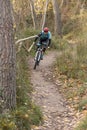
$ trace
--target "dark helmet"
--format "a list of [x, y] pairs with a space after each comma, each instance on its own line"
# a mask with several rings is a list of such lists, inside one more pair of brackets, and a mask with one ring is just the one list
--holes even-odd
[[43, 30], [44, 32], [48, 32], [49, 30], [46, 26]]

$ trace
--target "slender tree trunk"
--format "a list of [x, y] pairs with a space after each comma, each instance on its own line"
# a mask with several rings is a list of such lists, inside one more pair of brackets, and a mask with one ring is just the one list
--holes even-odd
[[15, 107], [16, 103], [16, 69], [15, 64], [16, 60], [14, 44], [13, 27], [13, 23], [11, 11], [11, 5], [10, 0], [0, 0], [0, 99], [1, 103], [3, 100], [3, 109], [2, 111], [6, 109], [10, 109]]
[[81, 6], [80, 0], [77, 0], [76, 6], [74, 10], [75, 11], [74, 14], [79, 14], [80, 10], [80, 6]]
[[34, 3], [33, 0], [30, 0], [30, 4], [32, 16], [33, 24], [35, 30], [36, 28], [36, 15], [34, 7]]
[[56, 36], [57, 34], [61, 36], [62, 38], [62, 27], [61, 16], [58, 4], [57, 0], [52, 0], [53, 4], [53, 8], [55, 20], [55, 32]]
[[84, 8], [86, 1], [87, 0], [83, 0], [83, 2], [81, 8]]
[[67, 0], [61, 0], [60, 8], [67, 5]]
[[44, 12], [42, 24], [42, 31], [44, 27], [45, 26], [46, 16], [47, 9], [48, 1], [50, 0], [46, 0], [46, 2]]

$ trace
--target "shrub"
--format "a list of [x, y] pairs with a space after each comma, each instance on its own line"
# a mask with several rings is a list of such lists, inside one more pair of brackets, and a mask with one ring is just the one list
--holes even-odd
[[79, 124], [75, 129], [76, 130], [87, 130], [87, 115]]
[[16, 97], [17, 101], [17, 105], [15, 109], [16, 110], [9, 111], [5, 111], [5, 113], [1, 114], [0, 115], [0, 130], [31, 130], [31, 126], [34, 125], [39, 125], [43, 119], [42, 118], [42, 113], [39, 107], [36, 106], [32, 101], [30, 96], [32, 91], [34, 90], [32, 89], [29, 77], [29, 69], [28, 64], [26, 58], [27, 58], [24, 48], [21, 48], [20, 52], [17, 55], [17, 99]]
[[79, 102], [78, 110], [79, 109], [80, 111], [83, 110], [86, 106], [87, 108], [86, 104], [87, 106], [87, 98], [83, 99]]

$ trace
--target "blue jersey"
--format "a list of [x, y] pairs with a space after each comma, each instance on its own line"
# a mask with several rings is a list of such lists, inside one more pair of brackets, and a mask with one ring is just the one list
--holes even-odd
[[44, 33], [44, 31], [42, 31], [35, 39], [35, 43], [37, 40], [38, 39], [40, 43], [40, 44], [44, 41], [48, 43], [48, 46], [50, 46], [51, 42], [51, 34], [49, 30], [48, 33]]
[[40, 39], [43, 40], [47, 40], [51, 39], [51, 34], [49, 30], [48, 33], [44, 33], [44, 31], [42, 31], [39, 35]]

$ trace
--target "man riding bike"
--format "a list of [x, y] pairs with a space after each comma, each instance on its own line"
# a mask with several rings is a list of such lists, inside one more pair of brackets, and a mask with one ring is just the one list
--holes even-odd
[[[39, 38], [39, 44], [43, 45], [41, 44], [45, 43], [47, 45], [45, 46], [49, 47], [51, 43], [51, 33], [47, 27], [45, 27], [42, 31], [41, 33], [40, 31], [40, 35], [39, 33], [37, 37], [36, 37], [34, 42], [36, 42]], [[44, 47], [43, 52], [45, 52], [46, 48], [46, 47]], [[37, 46], [38, 48], [38, 45]]]

